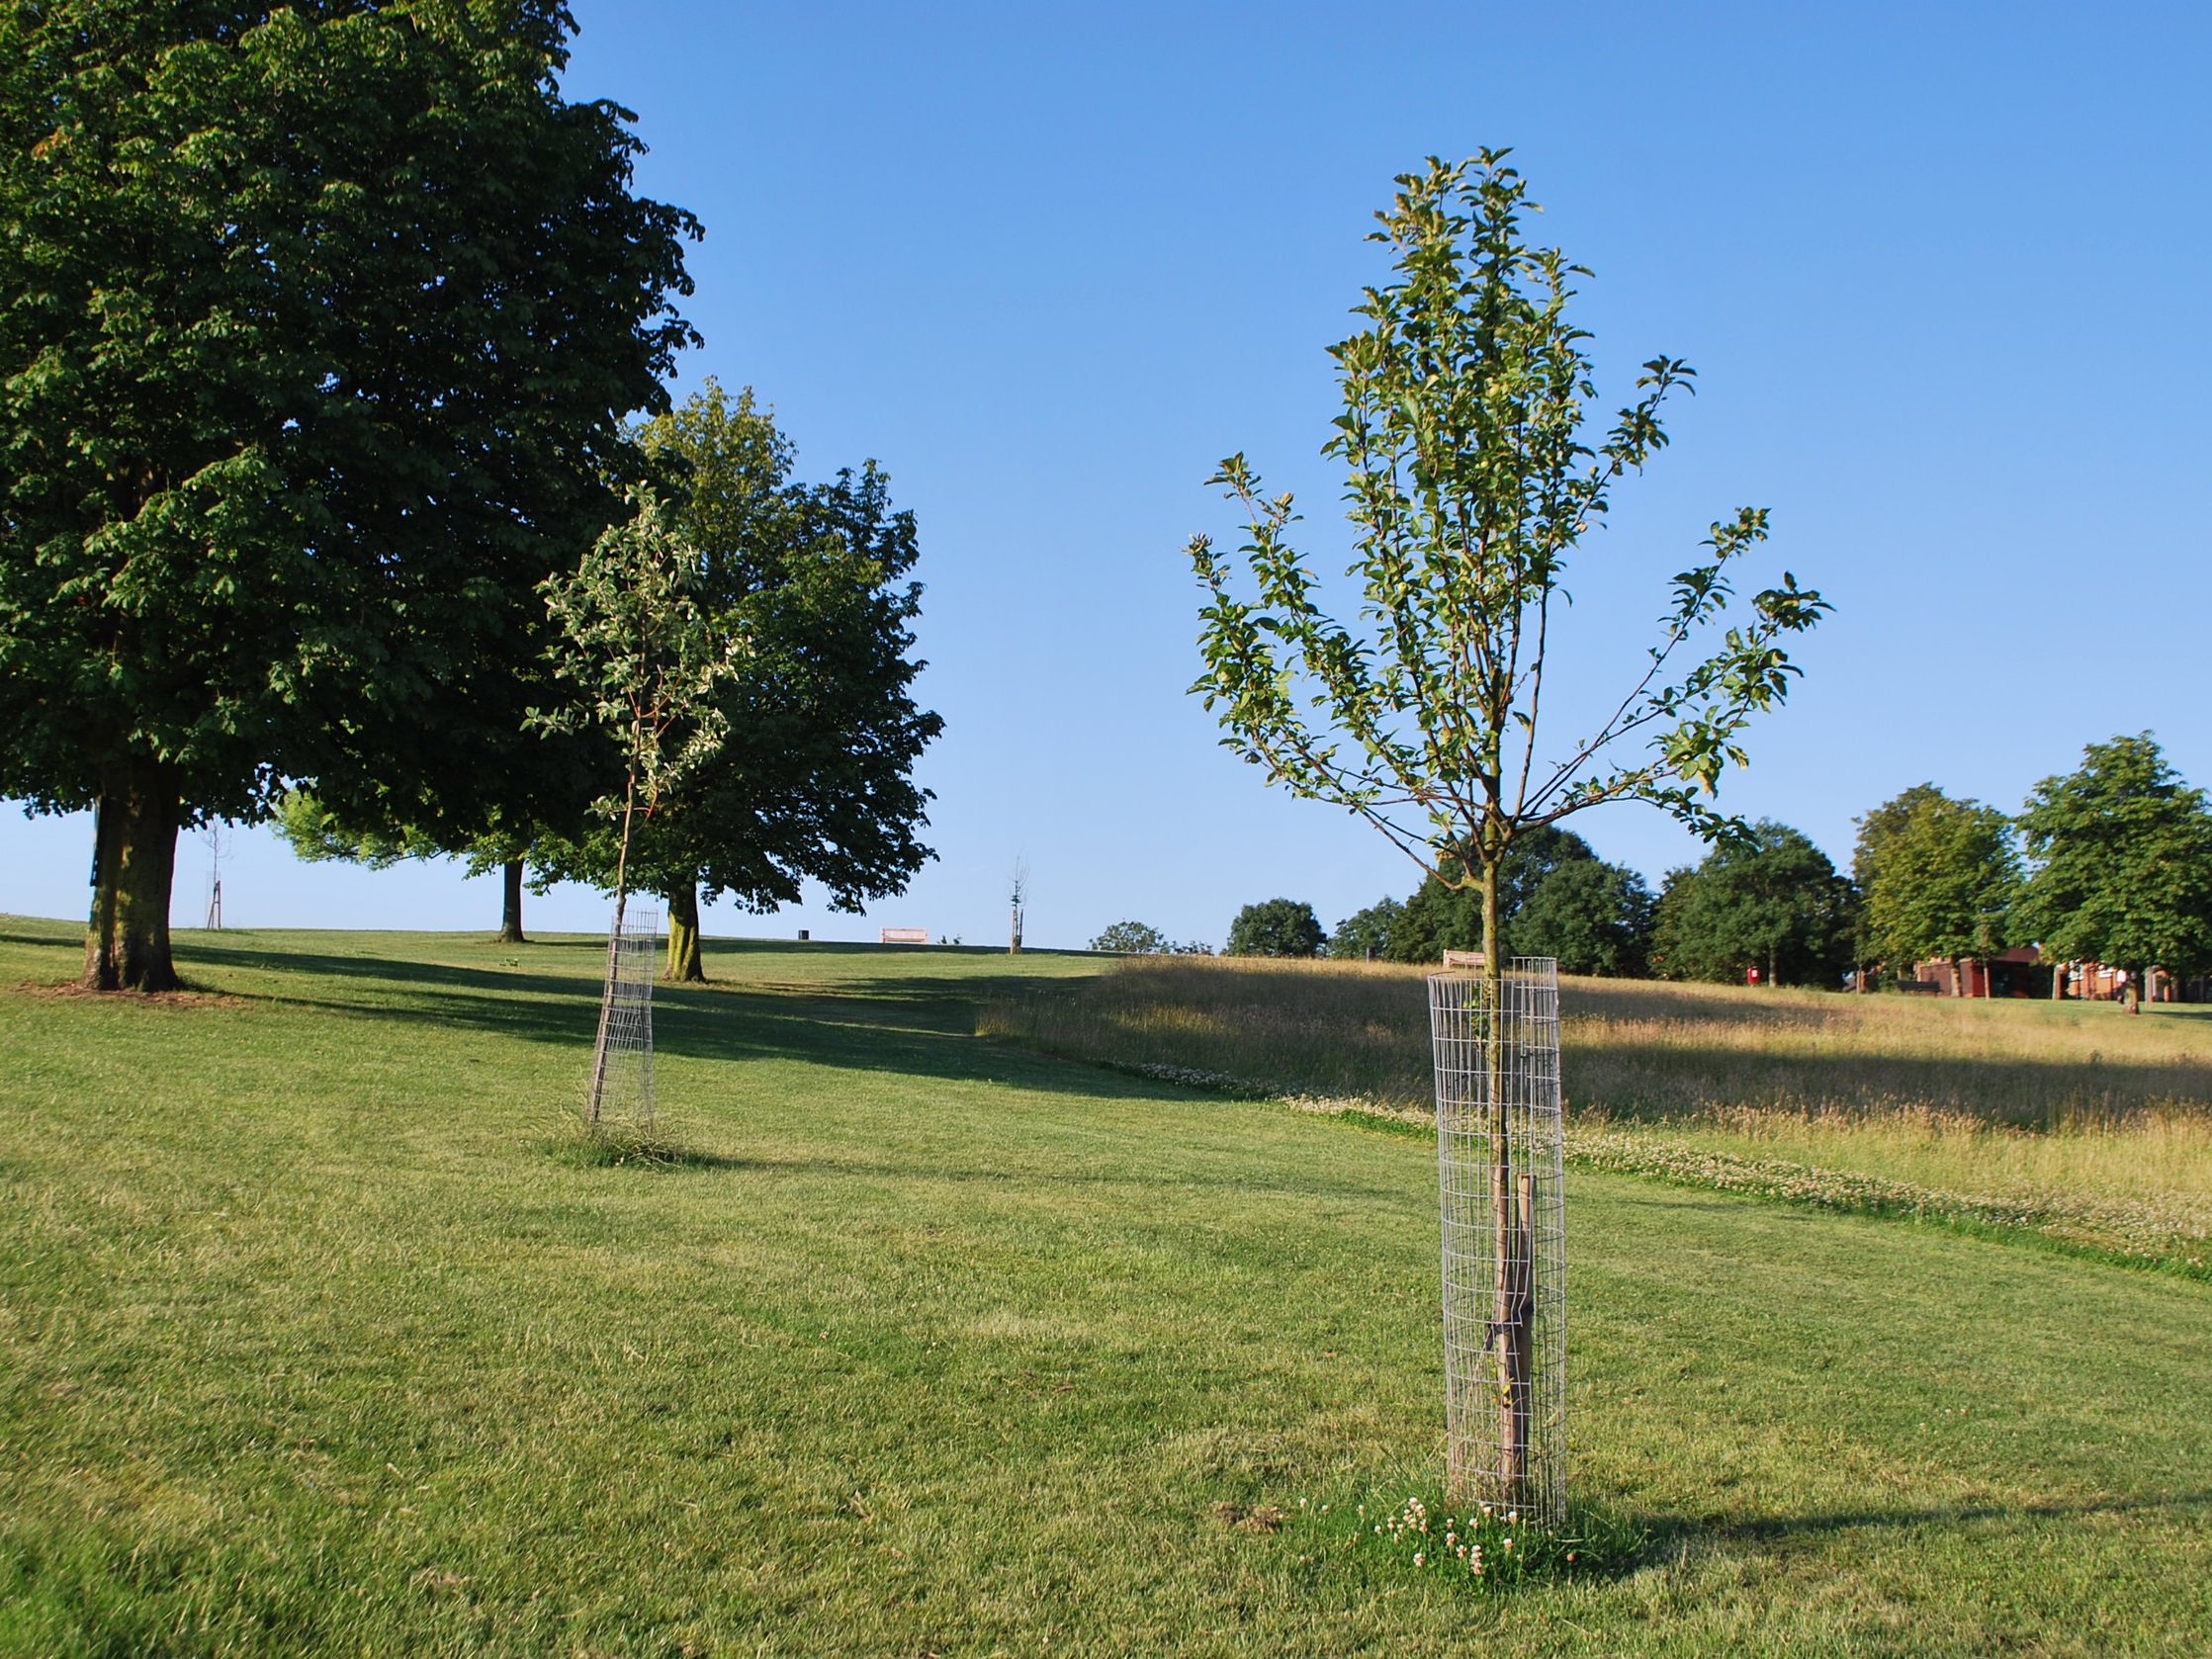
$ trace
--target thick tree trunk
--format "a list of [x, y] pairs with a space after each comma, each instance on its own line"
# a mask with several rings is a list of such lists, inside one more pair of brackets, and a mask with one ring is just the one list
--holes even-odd
[[2063, 1001], [2063, 995], [2066, 976], [2066, 967], [2064, 963], [2054, 961], [2052, 965], [2052, 981], [2051, 1000], [2055, 1002]]
[[1493, 1022], [1485, 1034], [1490, 1142], [1490, 1185], [1497, 1274], [1493, 1320], [1499, 1407], [1499, 1472], [1507, 1502], [1520, 1502], [1526, 1489], [1532, 1410], [1534, 1285], [1532, 1229], [1535, 1211], [1532, 1173], [1514, 1171], [1504, 1058], [1497, 1021], [1503, 1008], [1502, 934], [1497, 860], [1484, 863], [1482, 881], [1483, 961], [1485, 1017]]
[[2138, 974], [2131, 970], [2126, 973], [2124, 985], [2124, 1001], [2127, 1011], [2131, 1014], [2140, 1014], [2142, 1001]]
[[668, 915], [668, 933], [664, 978], [669, 983], [705, 983], [707, 978], [703, 970], [696, 884], [692, 879], [672, 885], [667, 895]]
[[162, 992], [181, 988], [172, 958], [169, 918], [176, 841], [181, 814], [179, 783], [172, 771], [150, 764], [118, 767], [105, 779], [97, 807], [92, 907], [86, 939], [83, 983], [89, 990]]
[[513, 859], [505, 862], [503, 869], [503, 900], [502, 922], [498, 940], [508, 943], [526, 943], [522, 920], [525, 860]]

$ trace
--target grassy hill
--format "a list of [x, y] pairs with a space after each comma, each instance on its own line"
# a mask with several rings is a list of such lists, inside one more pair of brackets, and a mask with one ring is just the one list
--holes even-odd
[[0, 1652], [28, 1653], [1091, 1654], [2201, 1654], [2212, 1638], [2212, 1292], [2203, 1284], [1904, 1225], [1581, 1172], [1570, 1188], [1575, 1493], [1650, 1535], [1627, 1569], [1498, 1594], [1454, 1590], [1362, 1543], [1345, 1511], [1432, 1490], [1441, 1450], [1432, 1150], [1267, 1102], [1203, 1096], [977, 1039], [977, 1008], [1099, 966], [1086, 958], [828, 946], [710, 945], [711, 988], [664, 994], [657, 1009], [664, 1129], [687, 1154], [676, 1166], [591, 1164], [564, 1125], [581, 1085], [601, 944], [581, 938], [506, 948], [460, 936], [227, 933], [180, 940], [197, 998], [148, 1002], [52, 994], [76, 965], [73, 927], [0, 920]]

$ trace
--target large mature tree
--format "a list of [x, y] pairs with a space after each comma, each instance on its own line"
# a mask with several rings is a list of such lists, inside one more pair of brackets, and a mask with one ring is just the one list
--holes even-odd
[[[1942, 794], [1932, 783], [1912, 786], [1854, 821], [1858, 828], [1854, 847], [1851, 874], [1855, 885], [1863, 896], [1891, 839], [1905, 827], [1918, 803]], [[1854, 932], [1855, 991], [1867, 992], [1882, 954], [1869, 933], [1866, 910], [1861, 904]]]
[[[1405, 902], [1392, 926], [1388, 953], [1394, 961], [1437, 962], [1446, 950], [1476, 951], [1484, 948], [1482, 891], [1462, 880], [1450, 883], [1431, 871]], [[1585, 839], [1570, 830], [1549, 825], [1535, 827], [1518, 835], [1499, 866], [1497, 882], [1497, 917], [1502, 955], [1524, 954], [1514, 929], [1515, 919], [1542, 884], [1563, 865], [1597, 858]]]
[[2017, 908], [2018, 926], [2056, 960], [2092, 960], [2126, 971], [2130, 1008], [2139, 1011], [2143, 973], [2154, 966], [2184, 976], [2212, 969], [2212, 811], [2202, 790], [2183, 783], [2149, 732], [2087, 746], [2077, 772], [2045, 779], [2030, 796], [2018, 820], [2031, 865]]
[[667, 307], [687, 286], [679, 251], [689, 216], [634, 196], [628, 112], [560, 95], [571, 17], [559, 0], [338, 0], [285, 8], [176, 0], [51, 0], [0, 9], [0, 790], [40, 811], [98, 810], [88, 984], [152, 989], [175, 984], [166, 922], [177, 829], [210, 816], [254, 820], [295, 780], [342, 812], [400, 797], [404, 820], [481, 818], [475, 757], [519, 730], [530, 693], [513, 668], [536, 658], [544, 625], [537, 581], [570, 563], [610, 515], [627, 412], [664, 401], [660, 382], [690, 330]]
[[[1747, 507], [1714, 525], [1702, 556], [1675, 577], [1654, 647], [1640, 656], [1612, 712], [1566, 743], [1546, 737], [1544, 695], [1569, 556], [1608, 513], [1615, 484], [1663, 447], [1662, 402], [1692, 380], [1686, 365], [1664, 356], [1647, 362], [1633, 400], [1601, 437], [1585, 431], [1596, 387], [1586, 334], [1566, 314], [1580, 267], [1525, 239], [1526, 183], [1496, 150], [1404, 176], [1373, 236], [1391, 252], [1395, 270], [1355, 308], [1367, 324], [1335, 348], [1345, 406], [1325, 451], [1346, 464], [1360, 611], [1356, 625], [1339, 624], [1321, 604], [1321, 580], [1288, 541], [1295, 514], [1288, 494], [1270, 497], [1241, 454], [1225, 461], [1213, 479], [1243, 505], [1255, 600], [1239, 596], [1234, 567], [1199, 536], [1189, 550], [1210, 601], [1203, 614], [1201, 694], [1227, 727], [1226, 744], [1297, 794], [1351, 809], [1441, 881], [1480, 891], [1489, 1006], [1501, 998], [1501, 875], [1514, 843], [1532, 830], [1607, 801], [1652, 802], [1711, 835], [1729, 828], [1708, 799], [1724, 769], [1742, 760], [1745, 725], [1782, 699], [1795, 672], [1783, 642], [1817, 622], [1825, 602], [1786, 574], [1725, 628], [1734, 571], [1768, 535], [1765, 510]], [[1521, 1280], [1530, 1239], [1513, 1225], [1502, 1087], [1491, 1088], [1491, 1196], [1502, 1271], [1496, 1316], [1476, 1339], [1495, 1355], [1508, 1428], [1500, 1478], [1516, 1493], [1524, 1476], [1535, 1303], [1503, 1288]]]
[[1327, 938], [1309, 903], [1279, 898], [1243, 907], [1233, 918], [1224, 949], [1225, 955], [1293, 958], [1311, 958], [1321, 951]]
[[1553, 958], [1565, 973], [1611, 977], [1635, 977], [1646, 972], [1655, 908], [1653, 897], [1640, 873], [1594, 858], [1567, 861], [1549, 873], [1508, 926], [1508, 937], [1516, 954]]
[[1741, 982], [1750, 968], [1758, 968], [1766, 985], [1805, 984], [1833, 988], [1852, 959], [1855, 894], [1851, 884], [1802, 831], [1762, 819], [1745, 837], [1723, 842], [1698, 867], [1670, 872], [1659, 899], [1651, 954], [1653, 967], [1665, 978]]
[[[872, 464], [817, 485], [792, 480], [793, 449], [748, 391], [733, 398], [711, 381], [680, 407], [644, 425], [637, 440], [667, 487], [669, 524], [695, 561], [693, 590], [712, 625], [733, 643], [732, 671], [712, 692], [719, 738], [639, 825], [629, 860], [634, 881], [666, 897], [669, 922], [668, 978], [703, 980], [699, 901], [727, 894], [756, 911], [799, 901], [806, 881], [826, 889], [833, 909], [859, 910], [867, 900], [900, 891], [931, 853], [918, 838], [929, 794], [912, 781], [912, 766], [943, 722], [915, 704], [910, 687], [923, 664], [909, 655], [921, 588], [907, 579], [918, 554], [914, 516], [891, 508], [887, 477]], [[545, 874], [608, 884], [618, 849], [609, 827], [568, 842], [550, 836], [535, 845]]]
[[1405, 907], [1394, 898], [1385, 897], [1372, 906], [1367, 907], [1340, 920], [1329, 939], [1327, 949], [1331, 958], [1342, 960], [1359, 960], [1372, 958], [1388, 958], [1392, 933], [1402, 917]]
[[[1578, 974], [1633, 975], [1644, 972], [1654, 902], [1640, 874], [1600, 860], [1581, 835], [1555, 826], [1542, 826], [1518, 837], [1499, 870], [1500, 951], [1505, 955], [1553, 956], [1563, 971]], [[1475, 888], [1450, 887], [1431, 873], [1407, 901], [1386, 900], [1341, 924], [1340, 930], [1358, 955], [1367, 944], [1391, 961], [1439, 962], [1445, 951], [1476, 951], [1483, 945], [1480, 894]]]
[[1853, 867], [1861, 897], [1862, 959], [1882, 960], [1895, 968], [1930, 960], [1949, 960], [1956, 984], [1963, 986], [1962, 958], [1990, 957], [2013, 943], [2009, 913], [2017, 894], [2020, 872], [2014, 830], [2004, 813], [1970, 800], [1954, 800], [1930, 783], [1916, 786], [1862, 819]]

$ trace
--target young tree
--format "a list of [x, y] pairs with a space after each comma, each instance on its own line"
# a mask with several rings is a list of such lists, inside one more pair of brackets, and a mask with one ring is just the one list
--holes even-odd
[[2011, 822], [2000, 812], [1972, 801], [1955, 801], [1931, 784], [1917, 786], [1863, 819], [1854, 863], [1862, 899], [1862, 935], [1874, 957], [1894, 965], [1945, 958], [1951, 964], [1956, 986], [1964, 987], [1963, 958], [1992, 956], [2012, 942], [2008, 914], [2017, 894], [2020, 872]]
[[695, 221], [629, 190], [637, 142], [615, 105], [566, 102], [558, 86], [573, 23], [561, 0], [336, 0], [301, 9], [52, 1], [0, 11], [0, 449], [10, 489], [0, 524], [0, 791], [44, 813], [95, 808], [94, 895], [84, 977], [95, 988], [174, 986], [167, 922], [177, 830], [211, 817], [254, 821], [294, 782], [349, 815], [390, 794], [470, 816], [481, 747], [520, 728], [543, 628], [536, 588], [610, 518], [623, 410], [653, 406], [688, 327], [667, 308], [687, 290], [679, 246]]
[[[1745, 761], [1739, 736], [1753, 716], [1781, 701], [1795, 672], [1782, 642], [1815, 624], [1826, 603], [1786, 574], [1688, 667], [1680, 661], [1728, 613], [1735, 568], [1767, 535], [1766, 511], [1748, 507], [1713, 525], [1704, 556], [1676, 577], [1656, 642], [1610, 716], [1562, 746], [1543, 742], [1543, 693], [1568, 556], [1607, 513], [1616, 482], [1663, 447], [1662, 402], [1692, 379], [1685, 364], [1662, 356], [1646, 363], [1637, 397], [1595, 443], [1583, 431], [1594, 390], [1586, 333], [1566, 317], [1579, 267], [1523, 239], [1526, 184], [1499, 149], [1403, 177], [1373, 238], [1392, 251], [1394, 274], [1355, 308], [1368, 324], [1335, 348], [1345, 405], [1325, 452], [1346, 463], [1364, 621], [1347, 628], [1321, 609], [1318, 579], [1287, 540], [1295, 516], [1289, 495], [1269, 496], [1242, 455], [1225, 460], [1214, 480], [1244, 505], [1256, 601], [1236, 596], [1232, 567], [1200, 535], [1189, 551], [1209, 598], [1200, 642], [1206, 670], [1194, 688], [1226, 726], [1226, 744], [1296, 794], [1349, 808], [1446, 884], [1479, 890], [1490, 1006], [1502, 993], [1500, 874], [1516, 839], [1608, 800], [1647, 800], [1711, 835], [1731, 828], [1708, 802], [1724, 768]], [[1534, 1307], [1502, 1292], [1489, 1337], [1512, 1425], [1528, 1421]], [[1512, 1227], [1502, 1089], [1493, 1077], [1491, 1197], [1500, 1263], [1528, 1262], [1528, 1231]], [[1502, 1447], [1507, 1486], [1526, 1478], [1525, 1442]]]
[[[711, 380], [678, 409], [642, 427], [638, 444], [664, 474], [669, 526], [696, 562], [689, 588], [709, 630], [739, 648], [711, 693], [717, 735], [637, 830], [628, 862], [636, 880], [668, 900], [668, 979], [704, 980], [698, 904], [727, 893], [754, 910], [799, 901], [805, 880], [827, 887], [832, 908], [856, 911], [869, 899], [901, 891], [931, 852], [917, 839], [929, 795], [912, 782], [912, 766], [943, 722], [915, 705], [910, 685], [924, 664], [908, 655], [921, 588], [905, 580], [918, 555], [913, 515], [891, 510], [887, 478], [872, 465], [814, 486], [791, 481], [792, 448], [747, 390], [733, 399]], [[550, 834], [537, 843], [541, 874], [608, 884], [618, 858], [610, 826], [572, 840]]]
[[672, 527], [664, 503], [649, 487], [633, 490], [634, 517], [602, 534], [574, 572], [548, 578], [543, 587], [547, 609], [561, 631], [555, 671], [575, 688], [575, 699], [533, 717], [549, 731], [563, 734], [595, 727], [612, 735], [625, 759], [624, 787], [618, 807], [611, 796], [597, 805], [602, 816], [618, 824], [612, 884], [616, 903], [585, 1117], [589, 1124], [599, 1120], [617, 992], [616, 966], [628, 896], [628, 861], [640, 809], [649, 822], [663, 799], [710, 755], [727, 731], [726, 716], [712, 696], [719, 684], [732, 677], [748, 644], [719, 630], [698, 596], [703, 561]]
[[715, 699], [716, 689], [736, 676], [752, 642], [722, 627], [701, 596], [704, 561], [676, 528], [666, 503], [647, 485], [632, 491], [633, 517], [603, 533], [573, 572], [549, 577], [543, 585], [546, 607], [561, 631], [555, 671], [575, 691], [575, 700], [533, 716], [548, 732], [567, 733], [594, 725], [612, 736], [624, 758], [623, 790], [596, 803], [597, 813], [617, 827], [612, 877], [618, 933], [628, 889], [628, 861], [640, 813], [649, 822], [664, 798], [712, 756], [728, 731], [728, 715]]
[[2031, 864], [2016, 912], [2019, 928], [2057, 960], [2094, 960], [2126, 971], [2130, 1011], [2139, 1011], [2143, 973], [2154, 966], [2184, 976], [2212, 968], [2212, 811], [2202, 790], [2184, 784], [2149, 733], [2086, 746], [2079, 770], [2039, 783], [2018, 821]]
[[1294, 958], [1311, 958], [1321, 950], [1326, 937], [1313, 911], [1306, 903], [1280, 898], [1244, 907], [1233, 919], [1224, 950], [1225, 955]]
[[1695, 869], [1670, 872], [1659, 900], [1651, 955], [1662, 977], [1741, 983], [1750, 968], [1759, 969], [1766, 984], [1836, 985], [1851, 958], [1856, 894], [1823, 853], [1799, 831], [1771, 821], [1760, 821], [1745, 837], [1724, 842]]

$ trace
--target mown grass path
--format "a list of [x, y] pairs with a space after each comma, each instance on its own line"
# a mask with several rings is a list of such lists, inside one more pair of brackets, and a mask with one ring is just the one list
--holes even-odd
[[[591, 1028], [595, 941], [501, 947], [460, 937], [232, 934], [184, 938], [185, 972], [227, 1000], [170, 1006], [0, 991], [0, 1650], [25, 1653], [1118, 1653], [2199, 1654], [2212, 1647], [2212, 1304], [2207, 1287], [1913, 1228], [1583, 1174], [1571, 1187], [1576, 1492], [1649, 1528], [1654, 1542], [1634, 1572], [1492, 1597], [1454, 1595], [1355, 1546], [1341, 1510], [1431, 1485], [1440, 1452], [1432, 1156], [1418, 1143], [1257, 1104], [1203, 1098], [976, 1041], [971, 1008], [1013, 976], [1089, 971], [1082, 958], [756, 946], [710, 950], [720, 987], [664, 995], [657, 1011], [664, 1128], [694, 1155], [677, 1169], [583, 1167], [559, 1155]], [[74, 929], [0, 921], [0, 987], [68, 976]], [[1223, 1528], [1213, 1505], [1282, 1506], [1293, 1519], [1273, 1534]]]

